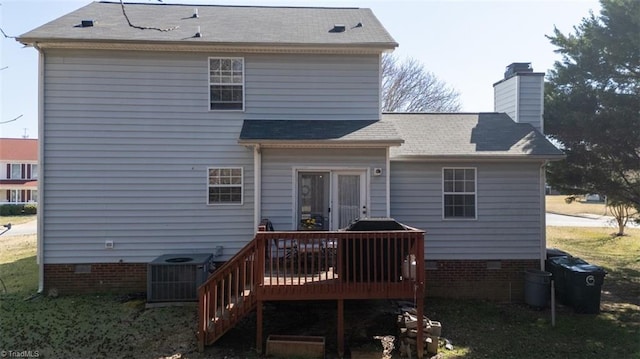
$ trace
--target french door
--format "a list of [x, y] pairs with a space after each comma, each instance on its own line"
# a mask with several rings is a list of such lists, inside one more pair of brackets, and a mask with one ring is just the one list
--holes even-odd
[[334, 170], [332, 171], [299, 171], [297, 178], [297, 230], [335, 230], [347, 227], [354, 219], [368, 217], [366, 175], [366, 171]]

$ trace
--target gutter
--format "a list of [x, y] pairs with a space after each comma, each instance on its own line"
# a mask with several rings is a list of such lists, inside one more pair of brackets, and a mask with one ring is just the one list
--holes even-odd
[[262, 147], [277, 148], [360, 148], [387, 148], [391, 146], [398, 146], [405, 142], [401, 139], [393, 140], [282, 140], [260, 139], [239, 139], [237, 143], [241, 145], [258, 145]]
[[357, 54], [376, 54], [393, 51], [398, 45], [397, 43], [378, 42], [364, 43], [311, 43], [247, 42], [242, 43], [234, 42], [216, 42], [206, 41], [200, 38], [183, 41], [147, 41], [116, 39], [91, 39], [19, 37], [18, 41], [26, 45], [32, 45], [39, 44], [40, 48], [75, 49], [118, 50], [161, 51], [224, 52], [269, 53], [316, 53]]
[[45, 145], [44, 138], [44, 104], [45, 52], [36, 42], [32, 46], [39, 52], [38, 75], [38, 157], [39, 161], [38, 170], [38, 197], [37, 224], [37, 259], [39, 276], [37, 293], [44, 293], [44, 216], [45, 198], [44, 193], [45, 186], [44, 169], [45, 165], [44, 156], [44, 149]]
[[563, 154], [559, 155], [528, 155], [524, 154], [516, 155], [451, 155], [441, 154], [439, 155], [430, 155], [426, 156], [418, 155], [397, 155], [391, 157], [391, 161], [404, 162], [440, 162], [463, 161], [486, 162], [511, 162], [515, 161], [520, 162], [538, 162], [542, 160], [545, 162], [562, 160], [567, 156]]

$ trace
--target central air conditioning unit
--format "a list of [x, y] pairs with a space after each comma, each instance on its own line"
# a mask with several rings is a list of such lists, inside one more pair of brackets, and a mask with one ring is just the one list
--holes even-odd
[[147, 273], [147, 302], [174, 302], [197, 301], [198, 297], [197, 288], [205, 282], [209, 275], [215, 268], [213, 261], [213, 254], [166, 254], [155, 259], [148, 264]]

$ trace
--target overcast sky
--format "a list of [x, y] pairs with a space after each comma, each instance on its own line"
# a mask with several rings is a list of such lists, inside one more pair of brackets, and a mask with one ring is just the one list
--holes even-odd
[[[371, 8], [400, 46], [395, 51], [398, 56], [417, 58], [430, 71], [461, 93], [462, 111], [467, 112], [493, 111], [493, 84], [502, 78], [506, 65], [515, 62], [531, 62], [535, 72], [547, 72], [560, 57], [544, 35], [551, 35], [555, 26], [565, 33], [573, 32], [573, 28], [592, 10], [597, 15], [601, 7], [597, 1], [584, 0], [490, 1], [471, 0], [461, 1], [430, 1], [336, 0], [330, 1], [258, 0], [250, 1], [228, 0], [208, 1], [188, 0], [184, 1], [164, 0], [163, 3], [206, 4], [365, 7]], [[0, 125], [0, 137], [22, 137], [25, 133], [31, 138], [37, 138], [37, 51], [32, 48], [25, 48], [13, 39], [2, 38], [0, 45], [0, 82], [0, 122], [8, 121], [22, 115], [18, 120]], [[0, 0], [0, 26], [10, 36], [20, 35], [89, 3], [87, 0]], [[157, 2], [154, 0], [137, 0], [137, 2]]]

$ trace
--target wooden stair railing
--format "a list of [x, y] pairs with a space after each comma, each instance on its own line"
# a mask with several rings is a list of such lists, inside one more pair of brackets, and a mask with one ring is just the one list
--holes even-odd
[[262, 271], [258, 270], [258, 264], [259, 258], [256, 238], [250, 242], [232, 258], [226, 262], [209, 277], [206, 282], [199, 287], [198, 326], [197, 334], [199, 351], [203, 351], [205, 346], [215, 342], [230, 329], [234, 327], [239, 321], [254, 310], [257, 302], [256, 289], [263, 279]]
[[[351, 232], [347, 231], [329, 232], [320, 231], [314, 232], [257, 232], [253, 240], [212, 274], [199, 290], [198, 347], [201, 352], [205, 346], [215, 342], [247, 315], [256, 309], [256, 350], [262, 352], [262, 302], [274, 300], [336, 300], [338, 304], [338, 351], [342, 354], [344, 347], [344, 299], [405, 299], [412, 298], [418, 303], [423, 303], [424, 293], [424, 231], [411, 229], [404, 231]], [[418, 327], [422, 328], [423, 305], [417, 304]], [[418, 328], [417, 341], [422, 343], [423, 331]], [[417, 354], [420, 359], [424, 353], [419, 345]]]

